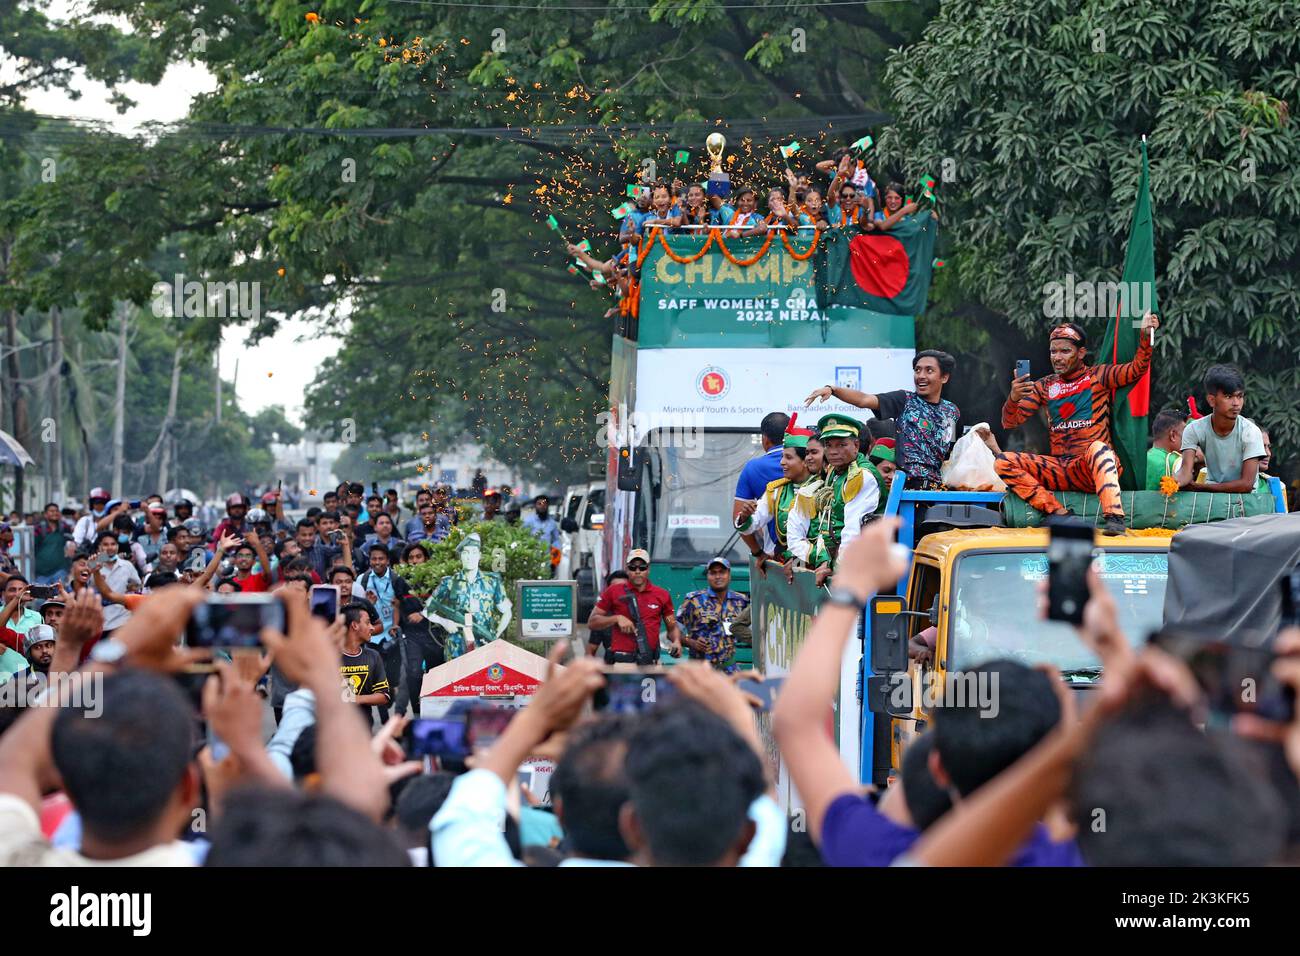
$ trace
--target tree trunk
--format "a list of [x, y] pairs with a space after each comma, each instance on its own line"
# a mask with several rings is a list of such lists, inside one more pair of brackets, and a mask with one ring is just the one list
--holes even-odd
[[[9, 402], [12, 416], [11, 425], [11, 434], [18, 443], [26, 447], [27, 416], [26, 401], [23, 388], [19, 381], [20, 371], [17, 348], [18, 340], [18, 314], [16, 309], [10, 307], [6, 312], [5, 344], [7, 349], [6, 371], [9, 381]], [[14, 472], [14, 510], [25, 511], [24, 479], [26, 470], [19, 465]]]
[[126, 380], [127, 344], [129, 305], [122, 303], [121, 308], [118, 348], [118, 363], [116, 383], [113, 453], [112, 493], [115, 498], [120, 498], [124, 492], [122, 487], [124, 452], [125, 384]]
[[62, 409], [62, 393], [64, 354], [63, 349], [61, 309], [55, 305], [51, 310], [51, 363], [55, 369], [50, 383], [49, 406], [49, 416], [53, 420], [55, 429], [55, 440], [52, 444], [49, 477], [51, 492], [50, 499], [62, 505], [66, 497], [63, 474]]
[[162, 443], [161, 460], [158, 476], [158, 492], [163, 495], [168, 489], [168, 482], [172, 445], [171, 434], [176, 413], [182, 353], [182, 348], [178, 344], [174, 353], [173, 367], [170, 385], [169, 401], [163, 424], [163, 434], [159, 437]]

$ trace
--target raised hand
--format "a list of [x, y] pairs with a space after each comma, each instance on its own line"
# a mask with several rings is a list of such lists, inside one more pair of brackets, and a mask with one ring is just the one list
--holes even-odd
[[805, 407], [810, 406], [816, 401], [824, 402], [833, 396], [833, 388], [830, 386], [825, 386], [814, 390], [805, 401]]

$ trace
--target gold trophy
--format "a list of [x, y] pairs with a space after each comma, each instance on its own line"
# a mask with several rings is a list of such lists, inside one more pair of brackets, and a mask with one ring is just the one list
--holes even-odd
[[708, 178], [707, 194], [711, 196], [715, 195], [724, 198], [729, 196], [731, 187], [729, 177], [722, 169], [722, 158], [726, 143], [725, 137], [720, 132], [712, 132], [706, 139], [706, 148], [711, 160], [711, 171]]

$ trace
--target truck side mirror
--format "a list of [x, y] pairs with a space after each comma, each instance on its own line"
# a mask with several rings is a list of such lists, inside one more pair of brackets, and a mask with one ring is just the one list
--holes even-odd
[[937, 627], [939, 614], [939, 596], [936, 594], [928, 614], [928, 623], [932, 626]]
[[579, 527], [576, 521], [573, 518], [565, 516], [561, 521], [561, 530], [571, 534], [579, 531]]
[[641, 490], [641, 456], [634, 449], [625, 447], [618, 450], [617, 486], [618, 490], [638, 492]]
[[870, 713], [887, 715], [893, 717], [906, 718], [911, 716], [913, 708], [912, 682], [907, 673], [902, 670], [888, 674], [872, 676], [866, 680], [866, 702]]
[[870, 605], [871, 648], [870, 662], [872, 671], [877, 674], [886, 674], [897, 671], [906, 671], [908, 666], [908, 644], [906, 630], [902, 622], [907, 609], [904, 599], [896, 595], [878, 595], [872, 598]]

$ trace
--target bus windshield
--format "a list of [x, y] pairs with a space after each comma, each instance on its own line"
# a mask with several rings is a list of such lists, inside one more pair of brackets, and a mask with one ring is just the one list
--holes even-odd
[[[1039, 619], [1037, 585], [1047, 577], [1048, 563], [1045, 552], [1016, 551], [994, 553], [973, 553], [962, 556], [956, 565], [952, 603], [949, 609], [948, 667], [957, 671], [996, 658], [1009, 658], [1030, 666], [1047, 663], [1065, 673], [1096, 671], [1101, 663], [1066, 623]], [[1161, 627], [1168, 574], [1168, 552], [1106, 550], [1099, 573], [1118, 604], [1121, 628], [1135, 646], [1145, 642], [1149, 633]]]
[[642, 488], [639, 498], [635, 540], [650, 551], [652, 561], [679, 564], [702, 564], [718, 554], [730, 538], [733, 542], [724, 556], [744, 564], [748, 551], [734, 534], [732, 513], [737, 477], [747, 461], [763, 452], [757, 432], [708, 430], [696, 434], [690, 446], [656, 441], [657, 432], [651, 432], [642, 448], [643, 459]]

